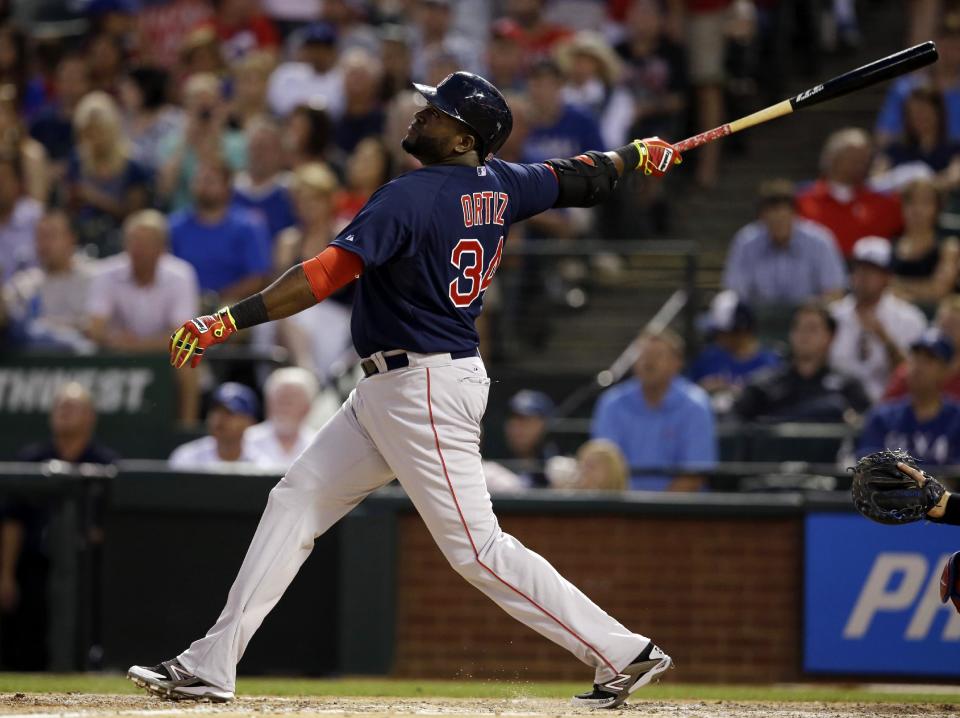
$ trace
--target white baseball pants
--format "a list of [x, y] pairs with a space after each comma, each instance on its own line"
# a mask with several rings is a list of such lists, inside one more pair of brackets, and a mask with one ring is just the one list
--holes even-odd
[[639, 654], [649, 640], [626, 629], [559, 574], [548, 562], [499, 528], [484, 481], [479, 448], [481, 420], [486, 407], [489, 381], [480, 358], [453, 360], [447, 354], [409, 355], [410, 366], [363, 379], [273, 490], [220, 617], [204, 638], [193, 643], [178, 659], [190, 671], [218, 688], [235, 689], [236, 666], [252, 636], [281, 596], [313, 548], [315, 540], [368, 495], [396, 477], [422, 517], [430, 533], [454, 569], [516, 619], [565, 648], [596, 670], [596, 682], [608, 681]]

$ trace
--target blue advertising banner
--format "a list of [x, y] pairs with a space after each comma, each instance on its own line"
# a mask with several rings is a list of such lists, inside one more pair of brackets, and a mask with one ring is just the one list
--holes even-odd
[[949, 555], [960, 549], [960, 528], [926, 523], [887, 527], [867, 520], [856, 514], [812, 513], [807, 515], [805, 542], [804, 669], [809, 672], [859, 674], [895, 674], [915, 676], [960, 676], [960, 616], [951, 603], [941, 604], [939, 597], [940, 573]]

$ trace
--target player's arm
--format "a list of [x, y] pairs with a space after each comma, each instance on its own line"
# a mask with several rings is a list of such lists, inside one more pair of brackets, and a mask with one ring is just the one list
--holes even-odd
[[[935, 522], [956, 525], [960, 525], [960, 494], [945, 491], [937, 504], [927, 512], [928, 518]], [[928, 479], [922, 471], [904, 463], [898, 463], [897, 468], [915, 479], [918, 483], [922, 484]]]
[[655, 137], [641, 140], [635, 140], [627, 145], [608, 152], [591, 151], [573, 158], [547, 160], [546, 164], [557, 178], [559, 190], [554, 207], [590, 207], [602, 203], [612, 195], [620, 178], [628, 171], [642, 171], [645, 175], [661, 177], [674, 165], [681, 163], [681, 156], [668, 142]]
[[363, 272], [363, 261], [356, 253], [332, 246], [323, 250], [320, 254], [289, 269], [265, 289], [211, 315], [199, 317], [185, 322], [170, 338], [171, 365], [179, 369], [189, 361], [191, 367], [197, 367], [207, 347], [226, 341], [236, 331], [291, 316], [316, 304], [351, 282]]

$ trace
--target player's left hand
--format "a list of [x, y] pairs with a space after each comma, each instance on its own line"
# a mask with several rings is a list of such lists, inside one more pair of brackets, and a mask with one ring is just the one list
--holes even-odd
[[679, 152], [668, 142], [656, 137], [633, 141], [640, 153], [640, 160], [636, 168], [648, 176], [663, 177], [671, 166], [682, 163], [682, 158]]
[[238, 330], [228, 308], [225, 307], [213, 315], [206, 315], [187, 321], [171, 335], [169, 348], [171, 357], [171, 365], [179, 369], [186, 365], [188, 359], [192, 368], [198, 366], [206, 349], [210, 346], [224, 342]]

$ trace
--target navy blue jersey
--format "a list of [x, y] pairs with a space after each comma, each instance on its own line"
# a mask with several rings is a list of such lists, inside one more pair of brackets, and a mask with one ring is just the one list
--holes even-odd
[[960, 403], [949, 400], [944, 401], [941, 411], [934, 418], [921, 422], [917, 417], [908, 398], [879, 404], [867, 415], [857, 450], [858, 457], [888, 448], [903, 448], [925, 464], [940, 465], [950, 465], [960, 463]]
[[550, 208], [558, 197], [558, 183], [551, 169], [542, 164], [524, 165], [492, 160], [483, 166], [431, 165], [400, 176], [377, 190], [349, 225], [333, 240], [333, 245], [358, 254], [365, 263], [354, 300], [351, 329], [355, 347], [360, 357], [396, 348], [417, 353], [466, 352], [478, 347], [475, 321], [481, 311], [483, 295], [499, 266], [510, 225]]

